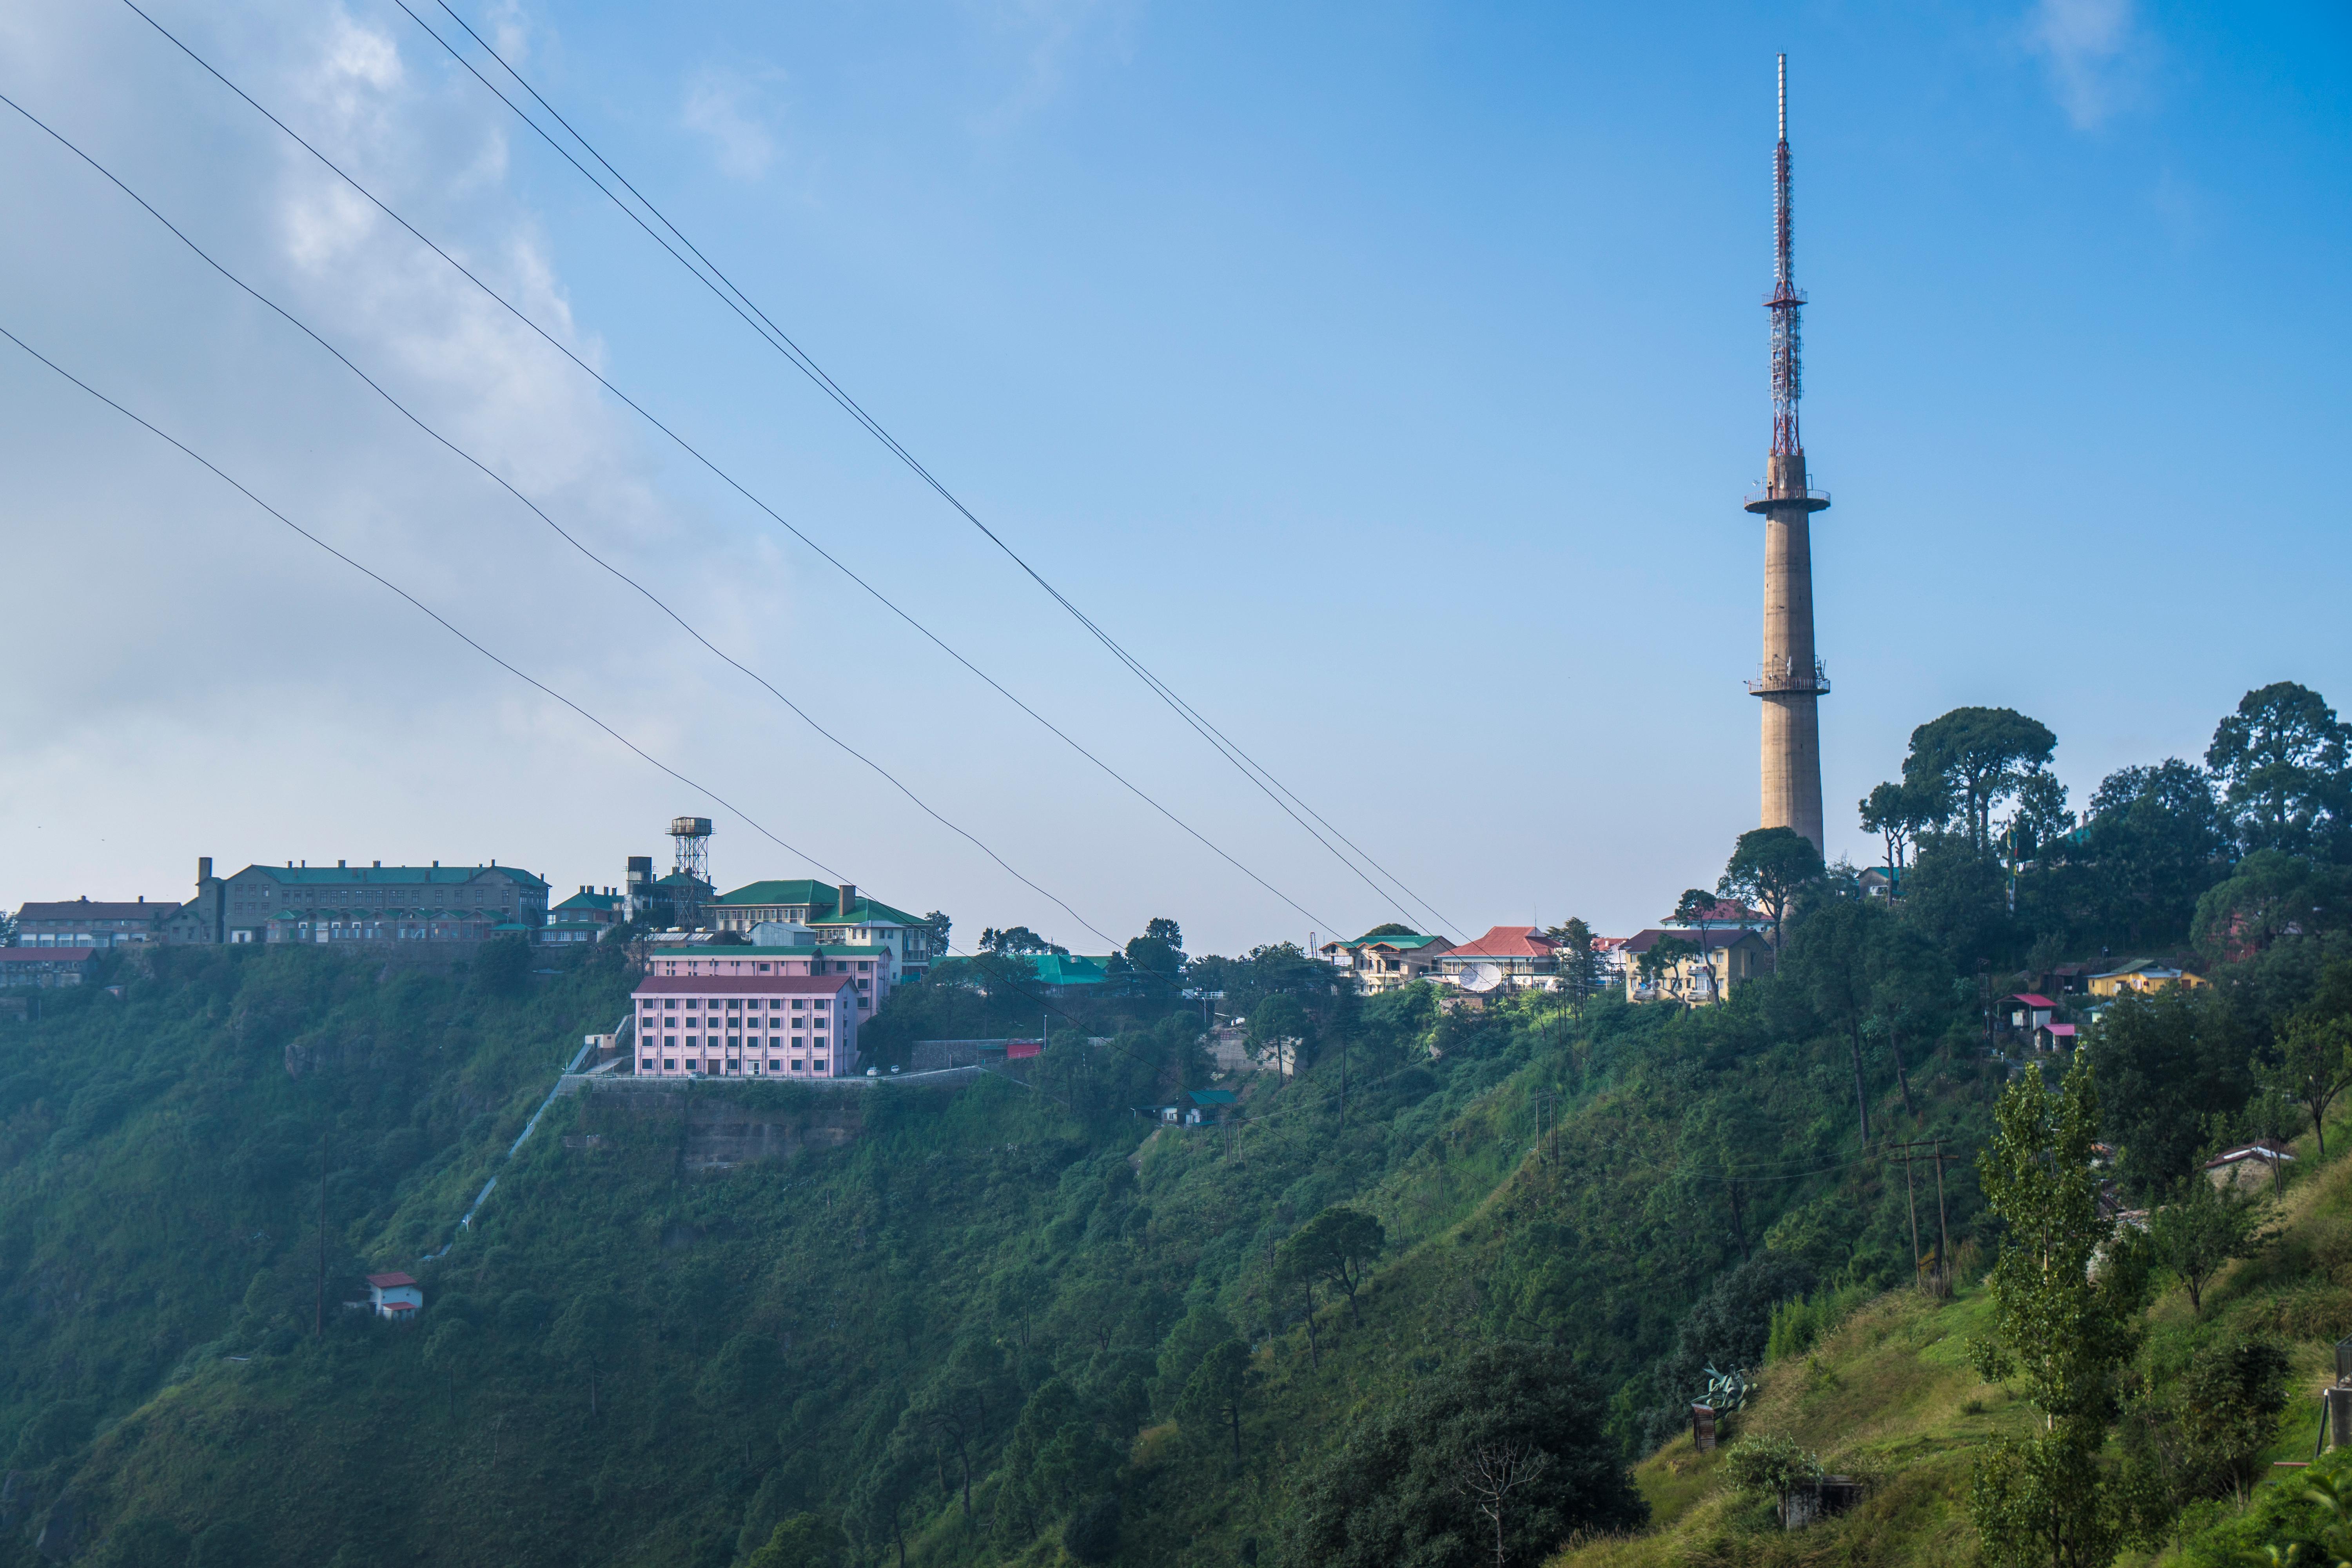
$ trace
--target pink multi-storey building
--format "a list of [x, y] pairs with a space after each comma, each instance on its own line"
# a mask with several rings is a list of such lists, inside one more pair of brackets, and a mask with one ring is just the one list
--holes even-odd
[[688, 943], [654, 947], [645, 963], [648, 976], [847, 975], [854, 984], [859, 1012], [869, 1015], [886, 1000], [894, 984], [888, 951], [873, 945], [746, 946]]
[[856, 1070], [860, 1009], [855, 977], [842, 973], [798, 973], [650, 974], [639, 983], [633, 998], [637, 1076], [762, 1076], [808, 1079], [845, 1077]]

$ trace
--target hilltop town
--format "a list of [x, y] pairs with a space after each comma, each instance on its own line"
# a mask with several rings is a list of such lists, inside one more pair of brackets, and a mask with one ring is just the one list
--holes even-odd
[[0, 1568], [2352, 1568], [2352, 771], [2330, 430], [2343, 425], [2344, 16], [2065, 0], [2002, 7], [1204, 7], [1123, 5], [146, 6], [12, 12], [1, 363], [13, 673], [0, 698]]

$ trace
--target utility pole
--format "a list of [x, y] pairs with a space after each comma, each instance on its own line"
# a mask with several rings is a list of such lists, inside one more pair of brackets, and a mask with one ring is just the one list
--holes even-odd
[[1339, 1101], [1339, 1122], [1340, 1131], [1344, 1131], [1348, 1079], [1349, 1039], [1343, 1032], [1341, 1039], [1342, 1054], [1342, 1068]]
[[316, 1314], [313, 1337], [323, 1338], [325, 1282], [326, 1271], [325, 1183], [327, 1158], [327, 1133], [322, 1130], [320, 1139], [318, 1196], [318, 1244]]
[[1993, 1010], [1990, 993], [1990, 960], [1979, 958], [1978, 964], [1981, 1008], [1983, 1013], [1988, 1055], [1993, 1054], [1995, 1042], [1994, 1038]]
[[1914, 1144], [1903, 1144], [1901, 1156], [1906, 1171], [1906, 1207], [1915, 1258], [1914, 1289], [1918, 1289], [1923, 1263], [1918, 1236], [1915, 1185], [1913, 1177]]
[[2013, 916], [2016, 910], [2017, 880], [2019, 871], [2017, 851], [2017, 825], [2013, 819], [2006, 826], [2004, 836], [2007, 864], [2007, 912]]
[[1935, 1166], [1937, 1187], [1938, 1252], [1937, 1277], [1947, 1279], [1950, 1277], [1951, 1260], [1948, 1210], [1943, 1177], [1945, 1161], [1958, 1156], [1945, 1153], [1941, 1136], [1886, 1145], [1886, 1158], [1902, 1160], [1906, 1169], [1906, 1202], [1910, 1207], [1915, 1255], [1915, 1283], [1922, 1269], [1923, 1258], [1919, 1244], [1911, 1166], [1916, 1159], [1931, 1159]]
[[1951, 1271], [1951, 1262], [1945, 1200], [1943, 1176], [1944, 1157], [1940, 1138], [1933, 1139], [1938, 1214], [1939, 1254], [1939, 1272], [1948, 1280]]

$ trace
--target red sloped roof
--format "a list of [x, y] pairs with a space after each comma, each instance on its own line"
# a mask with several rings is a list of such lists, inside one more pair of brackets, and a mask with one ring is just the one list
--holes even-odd
[[1453, 949], [1445, 956], [1449, 958], [1505, 958], [1549, 957], [1555, 953], [1559, 944], [1542, 934], [1538, 927], [1530, 926], [1495, 926], [1480, 938]]
[[90, 959], [98, 950], [93, 947], [13, 947], [0, 948], [0, 963], [33, 964], [47, 962], [79, 963]]
[[366, 1277], [367, 1283], [372, 1287], [382, 1289], [415, 1286], [418, 1282], [405, 1273], [393, 1272], [382, 1274], [373, 1274]]
[[2024, 1004], [2028, 1008], [2042, 1009], [2054, 1009], [2055, 1004], [2048, 998], [2037, 994], [2021, 993], [2012, 994], [2005, 1000]]

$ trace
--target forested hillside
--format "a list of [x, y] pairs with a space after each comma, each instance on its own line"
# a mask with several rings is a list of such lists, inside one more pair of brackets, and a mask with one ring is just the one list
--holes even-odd
[[[2352, 989], [2329, 804], [2275, 812], [2183, 763], [2118, 776], [2081, 825], [2041, 783], [2054, 740], [2019, 715], [1962, 710], [1916, 735], [1902, 783], [1874, 797], [1907, 863], [1901, 900], [1867, 897], [1846, 868], [1782, 877], [1787, 930], [1776, 969], [1711, 1008], [1629, 1005], [1614, 994], [1527, 993], [1446, 1009], [1428, 985], [1368, 998], [1295, 947], [1190, 960], [1172, 921], [1129, 943], [1109, 995], [1079, 1004], [1026, 984], [1023, 934], [892, 998], [868, 1044], [995, 1034], [1056, 1013], [1055, 1044], [1018, 1071], [955, 1088], [748, 1085], [563, 1097], [510, 1162], [505, 1152], [581, 1037], [621, 1016], [630, 972], [619, 942], [534, 973], [527, 951], [492, 947], [468, 973], [431, 976], [321, 950], [152, 949], [0, 1029], [0, 1560], [168, 1565], [1035, 1563], [1534, 1563], [1575, 1538], [1622, 1537], [1688, 1503], [1626, 1468], [1680, 1431], [1710, 1367], [1759, 1366], [1888, 1289], [1964, 1287], [2001, 1254], [1977, 1170], [2021, 1044], [1989, 1040], [1988, 1000], [2052, 965], [2137, 934], [2202, 964], [2213, 984], [2117, 1004], [2088, 1038], [2116, 1203], [2177, 1207], [2204, 1152], [2242, 1133], [2307, 1137], [2318, 1079], [2338, 1081]], [[1227, 1126], [1171, 1127], [1135, 1113], [1210, 1077], [1199, 990], [1265, 1042], [1297, 1040], [1297, 1076], [1247, 1074]], [[371, 1269], [417, 1274], [429, 1304], [408, 1329], [340, 1310]], [[732, 1119], [794, 1129], [783, 1159], [724, 1164], [703, 1139]], [[2168, 1399], [2204, 1341], [2161, 1338], [2134, 1375]], [[1742, 843], [1723, 889], [1774, 898], [1770, 858]], [[2220, 1470], [2179, 1469], [2166, 1518], [2212, 1495]], [[457, 1219], [492, 1174], [498, 1188], [447, 1252]], [[1933, 1139], [1958, 1155], [1943, 1167], [1897, 1155]]]
[[[1170, 1019], [1097, 1048], [1056, 1044], [1027, 1087], [992, 1079], [955, 1094], [876, 1086], [849, 1145], [710, 1173], [686, 1171], [677, 1121], [617, 1094], [561, 1100], [511, 1166], [497, 1162], [586, 1023], [610, 1023], [621, 975], [599, 965], [499, 988], [391, 973], [312, 952], [164, 952], [116, 998], [91, 989], [12, 1032], [5, 1220], [12, 1483], [6, 1549], [29, 1560], [44, 1527], [100, 1561], [731, 1563], [801, 1511], [877, 1561], [1050, 1561], [1087, 1522], [1127, 1562], [1273, 1559], [1296, 1498], [1348, 1424], [1441, 1388], [1473, 1347], [1503, 1342], [1572, 1360], [1594, 1463], [1561, 1518], [1633, 1522], [1616, 1468], [1673, 1386], [1677, 1325], [1728, 1267], [1761, 1306], [1818, 1269], [1885, 1267], [1906, 1248], [1900, 1191], [1866, 1166], [1746, 1180], [1736, 1215], [1714, 1163], [1738, 1158], [1734, 1123], [1800, 1164], [1834, 1165], [1850, 1139], [1841, 1054], [1776, 1043], [1759, 1006], [1695, 1016], [1595, 1001], [1582, 1025], [1541, 1005], [1442, 1017], [1423, 990], [1351, 1006], [1347, 1059], [1329, 1050], [1288, 1085], [1256, 1079], [1237, 1130], [1156, 1128], [1129, 1113], [1171, 1080], [1205, 1078], [1192, 1026]], [[1276, 1264], [1281, 1244], [1337, 1205], [1371, 1215], [1384, 1237], [1358, 1300]], [[337, 1310], [366, 1270], [396, 1266], [425, 1280], [425, 1321], [403, 1331]], [[1979, 1100], [1978, 1077], [1919, 1060], [1911, 1089], [1958, 1124]], [[1205, 1418], [1195, 1373], [1237, 1341], [1223, 1426]], [[447, 1256], [421, 1264], [494, 1168], [500, 1185]], [[326, 1333], [316, 1337], [320, 1147], [328, 1234]], [[815, 1090], [757, 1089], [772, 1116]], [[1955, 1223], [1973, 1211], [1956, 1177]]]

